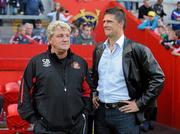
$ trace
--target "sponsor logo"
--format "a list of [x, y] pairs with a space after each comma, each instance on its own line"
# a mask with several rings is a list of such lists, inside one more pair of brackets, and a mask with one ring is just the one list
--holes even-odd
[[43, 65], [44, 67], [48, 67], [51, 66], [50, 61], [49, 59], [42, 59]]

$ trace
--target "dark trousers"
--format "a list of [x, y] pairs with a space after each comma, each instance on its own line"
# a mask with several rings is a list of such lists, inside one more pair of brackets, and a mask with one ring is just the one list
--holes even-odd
[[102, 106], [100, 106], [95, 112], [95, 133], [93, 134], [139, 134], [139, 126], [136, 124], [135, 115], [134, 113], [123, 113], [121, 112], [117, 109], [108, 109]]
[[88, 115], [88, 125], [87, 123], [88, 127], [88, 133], [86, 134], [93, 134], [92, 129], [93, 131], [93, 127], [94, 117], [94, 113], [92, 113]]
[[82, 115], [81, 114], [76, 124], [69, 129], [50, 130], [47, 126], [47, 124], [45, 124], [42, 120], [38, 120], [35, 124], [34, 129], [34, 134], [87, 134], [86, 118]]

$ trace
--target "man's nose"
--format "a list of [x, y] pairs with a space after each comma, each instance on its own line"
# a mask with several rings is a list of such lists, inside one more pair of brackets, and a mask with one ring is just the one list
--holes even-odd
[[108, 24], [109, 23], [105, 22], [103, 24], [104, 27], [108, 26]]
[[69, 41], [70, 38], [69, 37], [65, 37], [64, 36], [63, 41]]

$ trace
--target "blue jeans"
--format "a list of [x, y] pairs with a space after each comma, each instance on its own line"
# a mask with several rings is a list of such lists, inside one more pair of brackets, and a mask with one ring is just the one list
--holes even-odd
[[102, 106], [99, 106], [95, 113], [95, 133], [93, 134], [138, 134], [140, 133], [139, 129], [139, 125], [136, 124], [135, 113], [124, 113], [120, 111], [117, 109], [108, 109]]
[[0, 15], [6, 15], [7, 13], [7, 8], [5, 7], [0, 7]]
[[132, 10], [133, 8], [133, 3], [128, 1], [129, 2], [124, 2], [126, 10], [127, 9], [128, 10]]
[[16, 15], [17, 13], [17, 7], [12, 7], [14, 6], [9, 5], [9, 11], [10, 15]]

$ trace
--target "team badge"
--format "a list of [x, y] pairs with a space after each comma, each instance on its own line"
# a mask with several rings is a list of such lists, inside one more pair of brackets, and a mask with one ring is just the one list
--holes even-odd
[[72, 67], [72, 68], [76, 69], [80, 69], [80, 64], [78, 62], [74, 61], [74, 63], [73, 61], [71, 65]]

